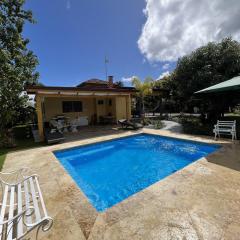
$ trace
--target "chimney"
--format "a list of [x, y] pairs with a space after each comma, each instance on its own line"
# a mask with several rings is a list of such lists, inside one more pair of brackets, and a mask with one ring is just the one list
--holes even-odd
[[113, 87], [113, 76], [108, 76], [108, 87], [111, 88]]

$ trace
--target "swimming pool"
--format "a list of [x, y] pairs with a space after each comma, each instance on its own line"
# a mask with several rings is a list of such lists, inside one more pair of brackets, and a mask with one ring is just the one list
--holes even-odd
[[170, 175], [195, 161], [200, 158], [214, 152], [219, 146], [190, 141], [183, 140], [155, 135], [145, 134], [140, 134], [132, 136], [113, 140], [54, 152], [54, 154], [84, 193], [88, 198], [92, 205], [99, 211], [103, 211], [156, 182]]

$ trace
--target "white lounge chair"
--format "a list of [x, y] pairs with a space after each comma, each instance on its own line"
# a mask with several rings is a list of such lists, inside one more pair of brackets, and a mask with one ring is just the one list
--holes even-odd
[[77, 120], [78, 119], [74, 119], [70, 121], [71, 131], [74, 133], [78, 132], [77, 127], [78, 127]]
[[76, 122], [78, 126], [88, 126], [89, 122], [88, 124], [88, 117], [86, 116], [80, 116], [82, 117], [78, 117]]
[[27, 175], [29, 168], [23, 168], [19, 170], [7, 173], [0, 172], [0, 181], [2, 189], [2, 199], [0, 217], [0, 240], [14, 240], [21, 239], [34, 229], [36, 229], [37, 236], [40, 229], [45, 232], [49, 230], [52, 226], [53, 222], [52, 218], [48, 216], [39, 184], [37, 175]]
[[61, 133], [63, 133], [64, 127], [63, 123], [59, 121], [57, 121], [53, 119], [50, 120], [50, 125], [51, 125]]
[[215, 141], [217, 137], [220, 137], [220, 134], [229, 135], [233, 136], [232, 137], [232, 141], [237, 139], [236, 132], [236, 120], [234, 121], [220, 121], [218, 120], [216, 125], [214, 125], [213, 133], [215, 134]]

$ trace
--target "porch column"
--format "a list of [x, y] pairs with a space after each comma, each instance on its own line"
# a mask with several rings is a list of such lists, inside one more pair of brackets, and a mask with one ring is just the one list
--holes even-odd
[[94, 98], [94, 113], [93, 117], [94, 115], [92, 125], [96, 125], [98, 123], [98, 119], [97, 104], [97, 100], [98, 99]]
[[131, 98], [129, 94], [126, 98], [126, 116], [128, 120], [131, 119]]
[[41, 97], [38, 95], [36, 95], [36, 108], [38, 123], [38, 128], [40, 141], [44, 141], [43, 125], [43, 119], [42, 110], [42, 106]]

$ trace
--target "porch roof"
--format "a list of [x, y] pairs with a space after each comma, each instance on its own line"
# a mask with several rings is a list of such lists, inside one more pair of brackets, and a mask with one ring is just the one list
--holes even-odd
[[83, 88], [79, 87], [75, 87], [47, 86], [27, 86], [25, 90], [29, 94], [49, 94], [68, 95], [101, 95], [105, 93], [107, 94], [105, 95], [111, 95], [122, 94], [127, 94], [134, 93], [138, 90], [132, 87], [112, 87], [114, 88], [107, 87], [103, 88], [93, 87], [85, 87]]

